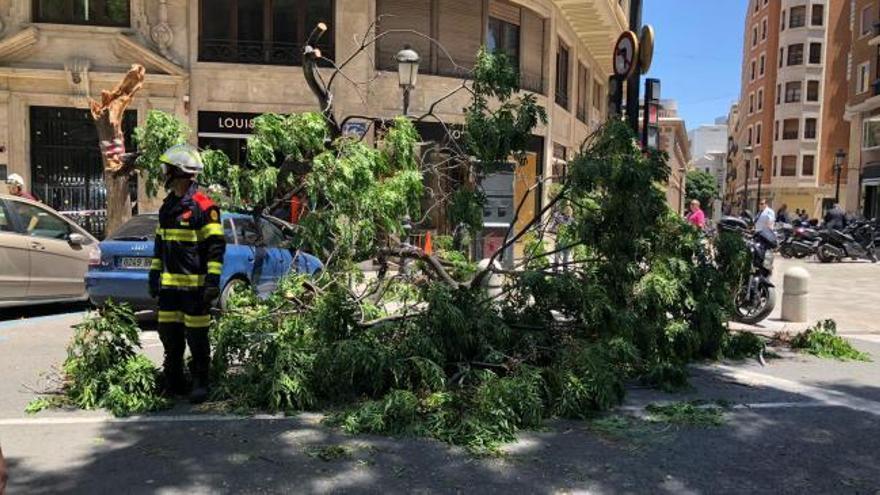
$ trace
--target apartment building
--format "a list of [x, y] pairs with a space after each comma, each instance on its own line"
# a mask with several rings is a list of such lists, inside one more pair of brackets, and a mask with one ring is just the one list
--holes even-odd
[[[519, 195], [579, 145], [586, 135], [606, 118], [607, 85], [614, 42], [627, 24], [628, 0], [513, 0], [216, 0], [8, 0], [0, 16], [0, 174], [19, 173], [45, 202], [63, 211], [101, 210], [104, 203], [101, 163], [86, 102], [117, 82], [133, 62], [147, 67], [146, 84], [130, 108], [125, 124], [129, 131], [144, 120], [150, 108], [173, 112], [191, 125], [194, 144], [223, 150], [236, 162], [246, 162], [244, 146], [256, 115], [266, 112], [290, 113], [317, 110], [300, 68], [302, 48], [316, 23], [325, 22], [330, 28], [317, 44], [325, 57], [341, 61], [354, 54], [373, 25], [378, 32], [391, 31], [345, 67], [347, 78], [336, 79], [334, 104], [338, 119], [357, 114], [385, 120], [401, 113], [402, 101], [394, 55], [408, 44], [421, 55], [420, 77], [411, 99], [410, 114], [421, 114], [466, 78], [481, 44], [508, 53], [520, 69], [523, 90], [533, 92], [548, 112], [549, 123], [535, 131], [528, 164], [518, 176], [514, 194]], [[436, 105], [435, 113], [448, 123], [461, 123], [468, 96], [463, 92]], [[417, 126], [427, 142], [441, 135], [437, 122]], [[139, 184], [136, 194], [141, 212], [157, 208]], [[549, 189], [544, 187], [533, 208], [537, 212]], [[503, 215], [487, 209], [487, 224]], [[354, 133], [365, 128], [353, 121]], [[366, 82], [359, 88], [349, 81]]]
[[877, 25], [880, 20], [880, 0], [848, 0], [849, 14], [842, 19], [850, 33], [850, 51], [846, 54], [848, 58], [847, 75], [848, 99], [846, 105], [846, 118], [849, 122], [850, 134], [849, 152], [844, 173], [844, 205], [848, 212], [860, 213], [870, 218], [880, 216], [880, 62], [880, 30]]
[[674, 100], [662, 100], [658, 115], [660, 131], [660, 149], [667, 153], [670, 172], [669, 180], [666, 186], [667, 203], [672, 210], [681, 213], [685, 213], [686, 189], [686, 177], [691, 160], [691, 146], [685, 122], [678, 112], [678, 103]]
[[712, 205], [704, 205], [704, 208], [712, 207], [713, 219], [718, 220], [721, 214], [721, 203], [725, 193], [726, 179], [726, 164], [728, 140], [728, 129], [727, 118], [716, 119], [716, 124], [705, 124], [698, 127], [689, 133], [691, 161], [689, 165], [689, 170], [696, 170], [708, 173], [714, 177], [718, 186], [719, 196]]
[[742, 89], [733, 136], [735, 147], [731, 158], [734, 196], [738, 197], [737, 207], [755, 211], [759, 193], [776, 207], [787, 204], [790, 210], [803, 209], [817, 217], [834, 202], [835, 188], [834, 157], [838, 149], [848, 145], [849, 127], [842, 121], [846, 89], [841, 75], [845, 73], [846, 58], [839, 56], [849, 34], [841, 30], [841, 22], [847, 10], [843, 2], [820, 0], [749, 0], [745, 26]]

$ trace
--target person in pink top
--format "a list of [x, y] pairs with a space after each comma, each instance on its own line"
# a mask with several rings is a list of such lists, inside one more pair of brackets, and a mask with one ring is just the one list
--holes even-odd
[[700, 206], [700, 202], [695, 199], [690, 202], [690, 207], [689, 205], [690, 212], [686, 217], [688, 222], [698, 228], [702, 230], [705, 226], [705, 215]]

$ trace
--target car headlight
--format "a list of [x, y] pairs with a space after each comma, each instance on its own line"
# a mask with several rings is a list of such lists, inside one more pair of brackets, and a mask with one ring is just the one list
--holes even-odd
[[774, 264], [775, 256], [772, 250], [767, 250], [764, 255], [763, 266], [766, 270], [772, 270]]
[[101, 256], [102, 254], [100, 249], [96, 244], [89, 252], [89, 258], [88, 263], [89, 267], [97, 267], [101, 265]]

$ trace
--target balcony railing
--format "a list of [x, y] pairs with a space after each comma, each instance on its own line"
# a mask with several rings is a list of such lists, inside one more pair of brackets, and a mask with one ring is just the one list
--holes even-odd
[[[205, 62], [237, 63], [248, 64], [284, 65], [301, 65], [304, 44], [299, 43], [237, 40], [221, 39], [202, 39], [200, 43], [199, 60]], [[333, 58], [333, 46], [319, 46], [324, 58]]]

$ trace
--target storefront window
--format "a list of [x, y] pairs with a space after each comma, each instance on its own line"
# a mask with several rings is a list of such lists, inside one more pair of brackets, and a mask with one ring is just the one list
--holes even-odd
[[33, 0], [34, 18], [36, 22], [126, 27], [130, 25], [130, 0]]
[[[213, 62], [282, 65], [299, 65], [302, 61], [303, 48], [317, 25], [323, 22], [329, 30], [313, 45], [320, 49], [323, 57], [332, 59], [334, 55], [333, 46], [333, 0], [201, 0], [200, 5], [200, 34], [199, 61]], [[230, 15], [216, 15], [219, 11]]]
[[880, 148], [880, 118], [874, 119], [865, 121], [864, 126], [864, 131], [862, 148], [865, 149]]

